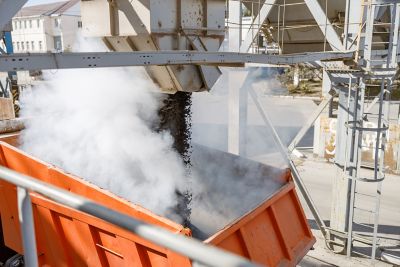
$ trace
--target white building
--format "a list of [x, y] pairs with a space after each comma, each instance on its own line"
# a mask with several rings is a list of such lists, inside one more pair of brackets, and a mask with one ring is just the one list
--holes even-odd
[[73, 44], [78, 30], [81, 26], [80, 11], [80, 5], [79, 0], [72, 0], [59, 2], [25, 7], [18, 12], [12, 20], [12, 34], [14, 53], [33, 52], [46, 52], [67, 51], [71, 50]]

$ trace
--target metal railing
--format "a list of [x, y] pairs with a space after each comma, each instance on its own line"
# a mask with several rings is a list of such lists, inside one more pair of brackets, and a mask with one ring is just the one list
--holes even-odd
[[88, 199], [25, 175], [19, 173], [4, 167], [0, 165], [0, 179], [17, 186], [19, 219], [21, 226], [25, 265], [29, 267], [37, 267], [38, 263], [32, 207], [29, 191], [38, 193], [58, 203], [85, 213], [94, 216], [131, 232], [140, 237], [185, 256], [197, 263], [207, 266], [224, 267], [255, 267], [260, 265], [252, 263], [246, 259], [231, 253], [203, 243], [192, 238], [174, 234], [166, 230], [135, 219], [125, 214], [115, 211]]

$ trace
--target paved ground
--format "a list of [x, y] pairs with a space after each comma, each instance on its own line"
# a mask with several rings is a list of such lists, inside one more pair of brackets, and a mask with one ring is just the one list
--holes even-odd
[[[227, 151], [227, 136], [228, 104], [227, 91], [222, 89], [207, 93], [196, 94], [193, 101], [193, 140], [207, 146]], [[267, 94], [280, 94], [285, 92], [266, 90], [271, 86], [262, 84], [256, 88], [259, 96], [259, 100], [266, 109], [276, 129], [280, 135], [284, 143], [288, 144], [305, 122], [317, 105], [310, 99], [291, 99], [268, 97]], [[324, 220], [329, 223], [331, 206], [332, 180], [335, 175], [334, 165], [323, 159], [314, 158], [312, 154], [306, 153], [308, 158], [297, 162], [298, 168]], [[390, 245], [400, 245], [400, 176], [388, 175], [383, 185], [382, 194], [380, 225], [379, 231], [387, 238], [391, 238]], [[276, 161], [276, 147], [270, 136], [271, 132], [264, 124], [253, 103], [249, 100], [247, 139], [248, 157], [263, 162], [270, 163]], [[313, 232], [317, 239], [315, 249], [309, 252], [299, 266], [393, 266], [382, 262], [377, 262], [355, 257], [350, 260], [345, 256], [335, 254], [327, 249], [321, 234], [312, 222], [313, 218], [307, 207], [303, 204], [308, 219], [313, 227]], [[307, 135], [300, 146], [312, 146], [312, 129]], [[362, 188], [368, 192], [373, 193], [372, 188]]]
[[[325, 159], [314, 158], [312, 154], [307, 153], [307, 159], [298, 162], [298, 168], [307, 187], [320, 212], [323, 219], [329, 222], [332, 188], [332, 179], [335, 175], [335, 168], [333, 164], [329, 163]], [[380, 236], [385, 237], [382, 241], [386, 246], [400, 246], [400, 176], [388, 174], [383, 184], [380, 214], [380, 225], [379, 230]], [[393, 266], [379, 261], [375, 262], [361, 258], [354, 257], [350, 260], [345, 256], [334, 254], [326, 248], [325, 243], [321, 234], [317, 227], [312, 223], [313, 228], [313, 232], [317, 239], [317, 243], [314, 250], [310, 251], [306, 260], [301, 266], [331, 266], [326, 263], [339, 266], [371, 266], [372, 263], [375, 266]], [[309, 259], [316, 261], [315, 259], [323, 260], [325, 263], [319, 263], [320, 265], [308, 265]], [[314, 220], [306, 205], [303, 204], [307, 217], [311, 222]], [[365, 192], [372, 193], [372, 188], [363, 188]], [[363, 170], [363, 172], [371, 172], [368, 170]]]

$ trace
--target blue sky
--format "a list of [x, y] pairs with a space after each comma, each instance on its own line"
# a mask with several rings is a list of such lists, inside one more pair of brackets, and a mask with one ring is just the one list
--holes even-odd
[[26, 5], [35, 5], [48, 3], [57, 2], [64, 1], [62, 0], [29, 0]]

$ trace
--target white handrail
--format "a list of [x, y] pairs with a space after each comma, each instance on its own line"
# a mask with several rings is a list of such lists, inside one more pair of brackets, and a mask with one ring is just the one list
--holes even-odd
[[[4, 167], [0, 165], [0, 178], [21, 188], [38, 193], [58, 203], [91, 215], [113, 224], [129, 231], [160, 246], [167, 248], [180, 254], [186, 256], [194, 261], [208, 266], [223, 267], [255, 267], [259, 265], [253, 263], [242, 257], [209, 245], [203, 243], [192, 238], [174, 234], [162, 228], [142, 222], [122, 213], [115, 211], [88, 199], [25, 175], [19, 173]], [[24, 263], [28, 266], [37, 266], [29, 261]], [[28, 215], [23, 218], [30, 218], [33, 224], [33, 217]], [[24, 250], [32, 249], [32, 247], [24, 247]], [[23, 237], [24, 240], [32, 237]], [[21, 231], [25, 235], [27, 231]], [[34, 235], [34, 230], [30, 233]]]

